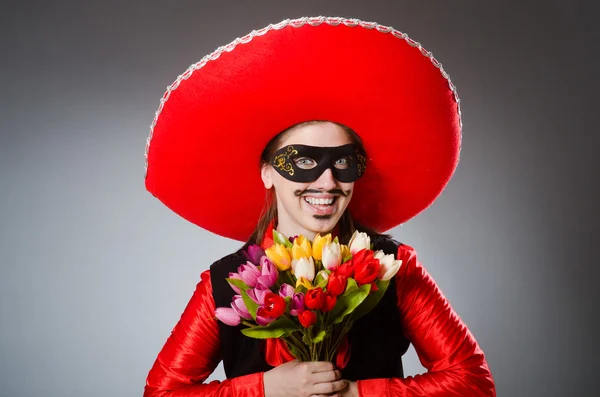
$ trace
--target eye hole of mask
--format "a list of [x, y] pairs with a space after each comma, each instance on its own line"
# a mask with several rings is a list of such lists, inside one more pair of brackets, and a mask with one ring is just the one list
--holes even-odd
[[[315, 168], [318, 164], [315, 160], [309, 157], [303, 156], [305, 157], [298, 157], [293, 160], [296, 166], [301, 169], [306, 169], [306, 170]], [[351, 162], [349, 156], [345, 156], [336, 160], [333, 164], [335, 168], [340, 169], [347, 169]]]
[[366, 164], [366, 160], [364, 152], [355, 144], [347, 144], [335, 147], [319, 147], [297, 144], [292, 145], [288, 145], [278, 150], [273, 156], [271, 160], [271, 164], [280, 175], [287, 179], [295, 182], [304, 183], [315, 181], [327, 169], [331, 169], [334, 178], [340, 182], [352, 182], [361, 177], [365, 170]]

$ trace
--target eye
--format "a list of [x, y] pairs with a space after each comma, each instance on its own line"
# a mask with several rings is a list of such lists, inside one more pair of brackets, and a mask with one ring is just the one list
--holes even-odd
[[343, 157], [341, 158], [336, 160], [334, 164], [335, 167], [339, 169], [344, 169], [348, 167], [350, 163], [350, 161], [348, 157]]
[[315, 167], [316, 165], [316, 161], [308, 157], [302, 157], [294, 159], [295, 165], [302, 169], [310, 169]]

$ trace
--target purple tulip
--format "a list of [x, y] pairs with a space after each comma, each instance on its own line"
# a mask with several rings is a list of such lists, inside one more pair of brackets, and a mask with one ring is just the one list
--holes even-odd
[[[241, 280], [243, 281], [241, 277], [238, 273], [231, 273], [230, 271], [229, 276], [229, 278]], [[231, 284], [230, 283], [231, 288], [237, 293], [235, 294], [240, 294], [240, 292], [239, 288]]]
[[270, 260], [264, 255], [260, 260], [261, 270], [260, 268], [261, 274], [257, 280], [257, 284], [266, 288], [269, 288], [274, 285], [277, 280], [278, 276], [278, 272], [276, 268]]
[[235, 295], [233, 300], [231, 304], [232, 307], [239, 316], [243, 318], [248, 320], [252, 319], [252, 317], [249, 312], [245, 304], [241, 295]]
[[264, 298], [267, 293], [272, 292], [269, 290], [259, 286], [259, 287], [251, 289], [249, 289], [246, 291], [249, 297], [255, 302], [260, 305], [264, 305]]
[[297, 237], [298, 239], [298, 235], [294, 235], [296, 236], [292, 236], [287, 239], [292, 243], [294, 243], [294, 241]]
[[258, 245], [254, 244], [250, 245], [247, 249], [243, 251], [243, 253], [247, 260], [256, 265], [258, 265], [262, 256], [265, 255], [265, 251]]
[[302, 293], [294, 293], [291, 302], [290, 314], [294, 316], [298, 316], [300, 314], [305, 310], [304, 301], [304, 294]]
[[277, 318], [272, 317], [264, 316], [264, 309], [262, 306], [258, 308], [257, 313], [256, 319], [256, 323], [261, 326], [265, 326], [274, 321]]
[[238, 267], [238, 273], [240, 274], [241, 278], [248, 286], [252, 288], [256, 287], [258, 279], [261, 273], [257, 266], [252, 263], [248, 261], [246, 264], [243, 264]]
[[215, 315], [217, 319], [226, 324], [232, 326], [236, 326], [240, 324], [241, 318], [236, 312], [233, 308], [226, 308], [220, 307], [215, 310]]
[[289, 297], [293, 297], [295, 290], [291, 285], [285, 283], [283, 284], [282, 284], [279, 290], [279, 295], [284, 298]]

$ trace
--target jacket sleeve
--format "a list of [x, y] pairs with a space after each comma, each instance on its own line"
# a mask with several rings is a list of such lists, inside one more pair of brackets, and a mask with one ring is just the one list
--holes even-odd
[[422, 364], [429, 371], [424, 374], [406, 378], [372, 379], [357, 382], [360, 397], [386, 396], [390, 397], [437, 396], [458, 396], [465, 397], [496, 396], [495, 385], [483, 352], [478, 345], [473, 335], [455, 312], [432, 278], [418, 260], [414, 248], [403, 244], [398, 248], [398, 259], [402, 260], [401, 268], [395, 278], [398, 300], [397, 305], [401, 316], [403, 329], [407, 338], [411, 341]]
[[210, 278], [210, 271], [206, 270], [201, 274], [201, 278], [192, 297], [179, 320], [155, 361], [147, 377], [143, 397], [264, 397], [263, 374], [262, 372], [225, 380], [221, 382], [216, 380], [207, 384], [203, 383], [214, 370], [221, 360], [220, 353], [219, 326], [214, 316], [215, 306]]

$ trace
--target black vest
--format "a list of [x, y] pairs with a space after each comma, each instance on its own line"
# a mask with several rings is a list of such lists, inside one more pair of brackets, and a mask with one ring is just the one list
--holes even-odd
[[[410, 343], [403, 333], [396, 304], [397, 298], [394, 279], [392, 279], [386, 292], [377, 306], [371, 312], [355, 322], [348, 336], [350, 347], [350, 356], [348, 364], [342, 371], [343, 378], [352, 381], [377, 378], [404, 377], [401, 357], [407, 350]], [[237, 327], [229, 326], [219, 322], [222, 358], [227, 379], [268, 370], [274, 368], [265, 361], [263, 353], [265, 341], [244, 336], [241, 332], [243, 325]], [[210, 270], [214, 301], [217, 307], [230, 307], [234, 292], [225, 280], [230, 272], [236, 272], [239, 265], [247, 261], [241, 251], [250, 244], [246, 243], [240, 250], [217, 261], [211, 265]], [[379, 238], [373, 241], [374, 250], [382, 250], [387, 254], [396, 254], [399, 243], [392, 239]]]

